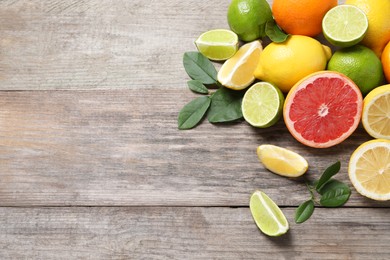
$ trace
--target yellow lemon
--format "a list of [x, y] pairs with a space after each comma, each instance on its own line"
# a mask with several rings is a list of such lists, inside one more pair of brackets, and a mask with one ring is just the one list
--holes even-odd
[[279, 43], [273, 42], [266, 46], [260, 56], [259, 62], [254, 73], [255, 77], [261, 80], [269, 82], [274, 84], [284, 92], [287, 93], [298, 81], [312, 73], [326, 69], [326, 65], [331, 56], [331, 49], [327, 46], [323, 45], [318, 41], [310, 37], [297, 35], [291, 35], [285, 42]]
[[357, 191], [362, 195], [375, 200], [390, 200], [390, 141], [383, 139], [376, 139], [364, 143], [355, 150], [351, 156], [348, 171], [350, 180]]
[[253, 83], [255, 79], [254, 75], [254, 71], [259, 61], [260, 54], [262, 50], [262, 46], [260, 41], [252, 41], [254, 42], [247, 43], [241, 47], [239, 49], [234, 55], [234, 56], [225, 61], [218, 73], [217, 77], [219, 82], [224, 86], [231, 89], [236, 90], [241, 90], [246, 88]]
[[379, 58], [385, 46], [390, 40], [390, 0], [346, 0], [346, 4], [354, 5], [361, 9], [362, 11], [366, 13], [368, 20], [368, 29], [366, 35], [361, 43], [366, 46], [372, 49], [376, 53]]
[[382, 86], [373, 89], [364, 99], [363, 109], [362, 116], [362, 123], [364, 127], [368, 134], [375, 138], [390, 139], [390, 84]]

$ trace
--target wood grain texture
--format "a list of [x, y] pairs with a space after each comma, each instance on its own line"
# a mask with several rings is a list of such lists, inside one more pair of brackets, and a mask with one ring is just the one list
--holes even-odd
[[20, 1], [6, 0], [0, 2], [0, 89], [12, 90], [47, 89], [80, 89], [113, 88], [120, 89], [157, 88], [168, 83], [170, 87], [184, 88], [186, 79], [182, 63], [182, 56], [185, 51], [194, 50], [194, 39], [203, 32], [212, 28], [228, 28], [225, 11], [229, 2], [224, 0], [210, 1], [202, 0], [176, 1], [130, 0], [102, 0], [62, 1], [54, 0], [32, 1]]
[[[226, 125], [212, 125], [206, 121], [191, 131], [177, 131], [177, 115], [181, 106], [195, 95], [188, 90], [149, 90], [38, 91], [22, 91], [0, 92], [0, 205], [52, 205], [156, 205], [207, 206], [212, 205], [247, 206], [250, 194], [257, 189], [262, 189], [277, 201], [279, 205], [295, 206], [309, 197], [303, 180], [288, 179], [270, 173], [259, 163], [256, 153], [257, 146], [266, 142], [292, 149], [306, 157], [310, 165], [309, 171], [306, 175], [308, 179], [318, 178], [322, 170], [337, 160], [342, 160], [342, 169], [338, 178], [350, 184], [347, 174], [347, 164], [351, 153], [359, 144], [371, 138], [361, 128], [342, 144], [330, 149], [316, 149], [303, 146], [291, 137], [281, 120], [277, 126], [267, 129], [256, 129], [243, 122]], [[389, 203], [373, 203], [354, 192], [348, 204], [352, 206], [389, 206]]]
[[0, 258], [5, 260], [10, 259], [333, 259], [387, 259], [390, 253], [389, 220], [390, 210], [370, 209], [317, 209], [309, 221], [300, 225], [292, 224], [294, 209], [282, 209], [291, 223], [290, 229], [285, 236], [274, 238], [267, 237], [260, 232], [254, 223], [248, 208], [178, 208], [160, 207], [106, 208], [74, 208], [0, 208]]

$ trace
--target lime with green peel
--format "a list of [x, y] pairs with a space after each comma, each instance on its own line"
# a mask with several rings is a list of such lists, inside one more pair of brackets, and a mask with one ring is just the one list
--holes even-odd
[[381, 85], [384, 80], [384, 76], [381, 61], [372, 50], [364, 46], [360, 45], [356, 45], [351, 47], [341, 49], [335, 52], [329, 61], [327, 67], [328, 70], [335, 71], [339, 72], [347, 76], [354, 81], [354, 82], [360, 89], [362, 94], [365, 95], [373, 89]]
[[227, 18], [230, 29], [236, 33], [240, 39], [247, 42], [262, 38], [266, 36], [265, 30], [267, 21], [273, 20], [272, 12], [267, 0], [233, 0], [230, 4], [228, 10]]
[[338, 5], [327, 12], [324, 17], [322, 21], [322, 25], [323, 33], [326, 39], [332, 44], [336, 46], [345, 47], [349, 47], [355, 45], [361, 41], [362, 41], [367, 32], [368, 28], [368, 20], [366, 14], [362, 10], [355, 6], [351, 5]]
[[209, 59], [219, 61], [226, 60], [233, 56], [237, 52], [238, 48], [238, 36], [232, 31], [224, 29], [214, 29], [216, 30], [211, 30], [204, 33], [199, 36], [195, 42], [195, 44], [200, 53], [201, 53]]
[[265, 234], [269, 236], [279, 236], [285, 234], [289, 228], [289, 224], [285, 216], [278, 206], [262, 191], [256, 191], [251, 195], [250, 202], [250, 210], [254, 220], [259, 229]]
[[271, 84], [267, 82], [258, 82], [249, 88], [245, 94], [243, 98], [242, 105], [242, 112], [245, 120], [251, 125], [255, 127], [264, 128], [269, 127], [275, 124], [280, 118], [282, 114], [283, 107], [284, 101], [284, 97], [280, 89]]

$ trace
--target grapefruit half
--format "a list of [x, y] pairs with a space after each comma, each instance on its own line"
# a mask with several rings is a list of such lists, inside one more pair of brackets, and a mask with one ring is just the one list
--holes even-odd
[[309, 75], [298, 82], [289, 92], [286, 98], [283, 115], [285, 123], [292, 136], [300, 142], [305, 145], [316, 148], [327, 148], [340, 143], [350, 136], [356, 129], [359, 124], [361, 118], [363, 101], [361, 92], [354, 82], [346, 76], [340, 73], [329, 71], [321, 71]]

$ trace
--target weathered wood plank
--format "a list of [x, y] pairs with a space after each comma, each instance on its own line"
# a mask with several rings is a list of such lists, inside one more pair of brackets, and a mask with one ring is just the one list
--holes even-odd
[[[43, 91], [0, 92], [0, 205], [7, 205], [145, 205], [216, 205], [247, 206], [250, 194], [257, 189], [261, 189], [279, 201], [280, 205], [297, 205], [309, 196], [302, 179], [293, 181], [267, 172], [258, 161], [255, 150], [261, 143], [271, 143], [292, 149], [306, 157], [310, 165], [307, 178], [318, 177], [321, 171], [337, 160], [342, 160], [342, 169], [338, 178], [349, 183], [347, 175], [347, 163], [352, 152], [359, 144], [370, 139], [361, 127], [349, 140], [333, 148], [320, 150], [303, 146], [290, 136], [283, 122], [269, 129], [256, 129], [243, 122], [227, 125], [212, 125], [206, 121], [192, 131], [179, 131], [176, 124], [177, 114], [181, 107], [195, 95], [188, 90], [166, 90], [151, 89], [145, 90]], [[375, 203], [365, 199], [354, 192], [348, 206], [390, 206], [390, 203]]]
[[294, 208], [282, 209], [291, 223], [290, 231], [284, 236], [277, 238], [266, 237], [256, 228], [248, 208], [175, 208], [163, 207], [97, 208], [71, 207], [69, 208], [0, 208], [0, 259], [9, 259], [271, 259], [388, 259], [390, 252], [390, 238], [389, 209], [317, 209], [309, 221], [300, 225], [292, 223]]
[[158, 87], [162, 84], [177, 87], [185, 86], [185, 73], [182, 67], [182, 56], [185, 51], [195, 50], [194, 39], [203, 32], [213, 28], [227, 28], [226, 11], [229, 2], [224, 0], [210, 1], [204, 0], [172, 1], [118, 0], [114, 1], [108, 0], [61, 1], [55, 0], [31, 1], [16, 1], [6, 0], [0, 2], [0, 89], [60, 89], [133, 88]]

